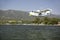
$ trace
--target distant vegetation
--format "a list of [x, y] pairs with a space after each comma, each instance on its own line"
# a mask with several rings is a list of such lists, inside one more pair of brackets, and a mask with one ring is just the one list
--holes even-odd
[[0, 24], [40, 24], [51, 25], [58, 24], [59, 21], [60, 23], [60, 19], [56, 18], [51, 18], [45, 17], [43, 18], [35, 17], [35, 19], [31, 20], [24, 20], [20, 19], [20, 20], [15, 19], [17, 20], [13, 19], [5, 20], [0, 20]]
[[57, 23], [60, 22], [60, 19], [56, 18], [51, 18], [45, 17], [42, 19], [41, 19], [37, 17], [37, 18], [34, 19], [33, 23], [41, 24], [41, 23], [49, 25], [59, 24]]

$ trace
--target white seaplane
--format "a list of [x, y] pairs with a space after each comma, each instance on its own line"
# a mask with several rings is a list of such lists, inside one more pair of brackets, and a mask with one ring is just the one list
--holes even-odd
[[41, 10], [33, 11], [29, 12], [29, 16], [43, 16], [50, 15], [52, 10], [50, 9], [43, 9], [45, 10]]

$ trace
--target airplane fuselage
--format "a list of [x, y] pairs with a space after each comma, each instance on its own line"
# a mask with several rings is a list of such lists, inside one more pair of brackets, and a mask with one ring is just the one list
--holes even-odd
[[42, 10], [44, 11], [38, 11], [40, 12], [36, 11], [29, 12], [30, 17], [31, 16], [44, 16], [52, 14], [51, 13], [51, 11], [49, 10]]

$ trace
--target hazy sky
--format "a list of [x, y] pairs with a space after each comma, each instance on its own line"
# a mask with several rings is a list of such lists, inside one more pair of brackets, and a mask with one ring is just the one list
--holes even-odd
[[60, 14], [60, 0], [0, 0], [0, 9], [7, 9], [20, 10], [29, 11], [41, 9], [39, 10], [44, 9], [50, 8], [51, 10], [52, 8], [52, 13], [56, 14]]

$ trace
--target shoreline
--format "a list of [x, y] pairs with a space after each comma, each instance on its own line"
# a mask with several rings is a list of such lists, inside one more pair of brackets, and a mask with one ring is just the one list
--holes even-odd
[[1, 25], [26, 25], [37, 26], [60, 26], [60, 25], [56, 25], [55, 23], [55, 25], [51, 25], [41, 24], [0, 24]]

